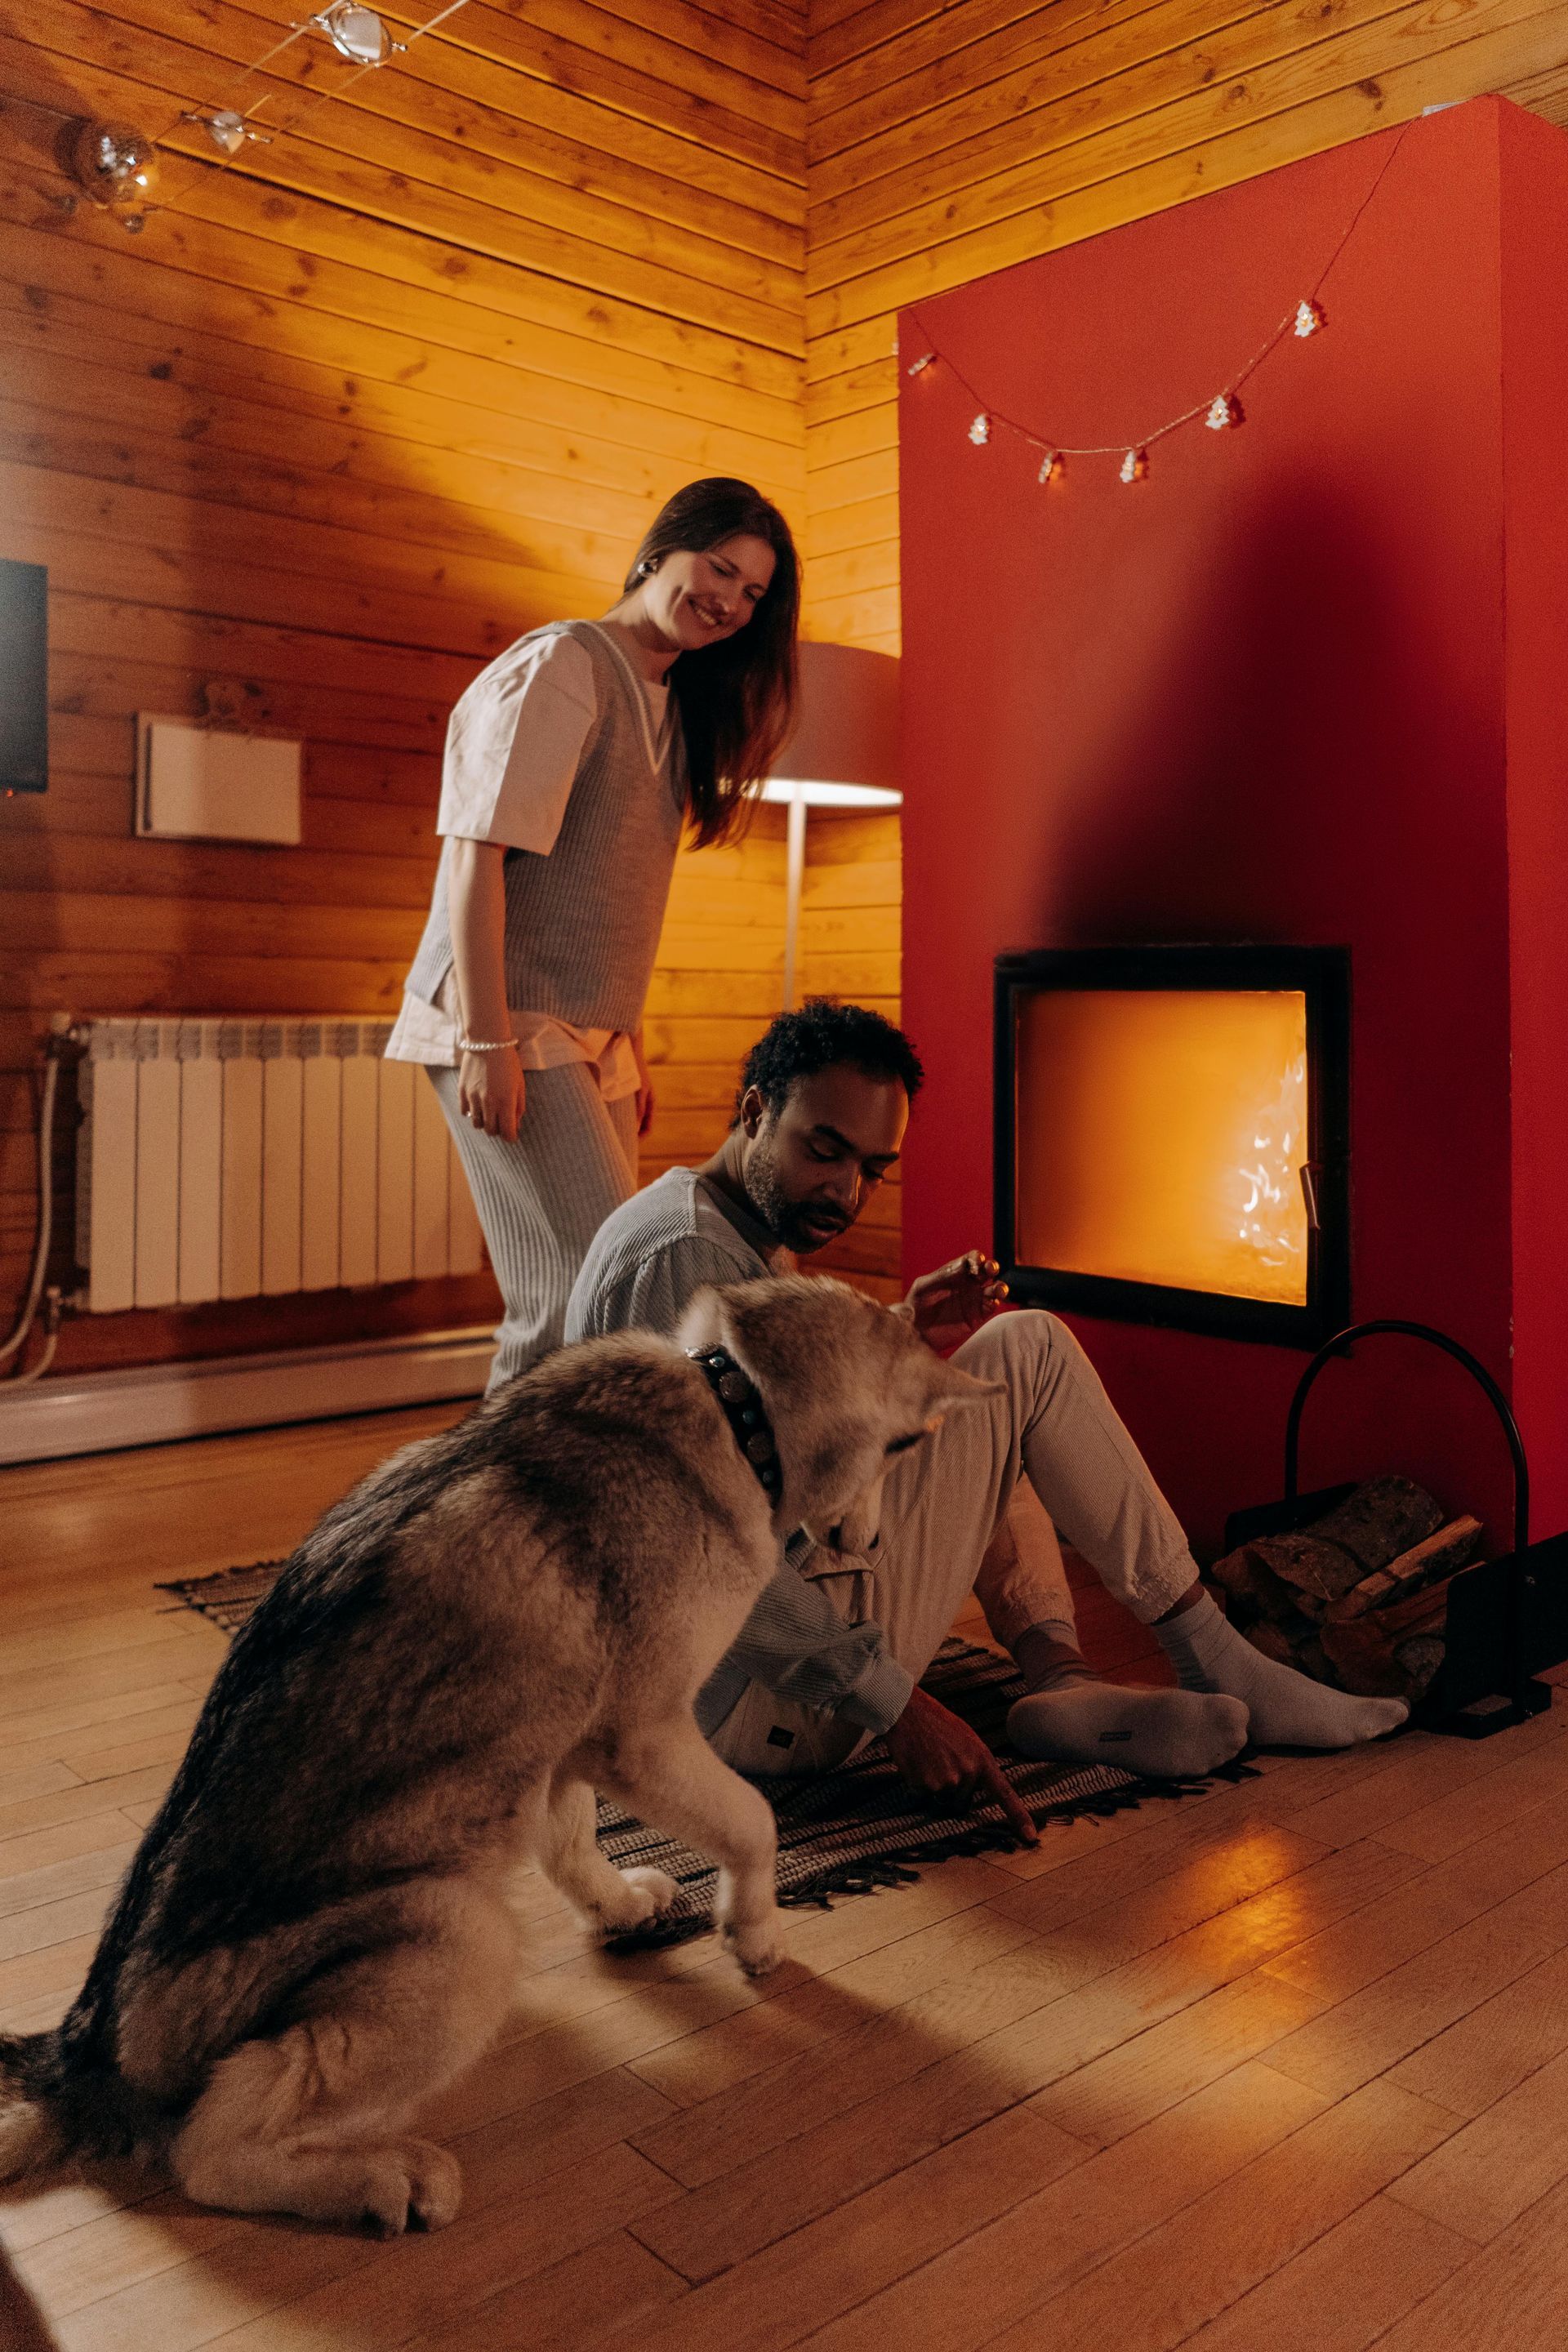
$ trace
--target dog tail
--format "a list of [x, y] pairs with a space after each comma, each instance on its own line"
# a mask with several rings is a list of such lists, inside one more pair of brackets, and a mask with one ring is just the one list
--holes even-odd
[[156, 2146], [161, 2116], [157, 2104], [134, 2089], [82, 2039], [79, 2005], [60, 2027], [49, 2032], [18, 2035], [0, 2033], [0, 2184], [80, 2158], [100, 2160], [132, 2155]]
[[73, 2152], [74, 2137], [62, 2105], [66, 2072], [58, 2030], [18, 2036], [0, 2034], [0, 2184], [58, 2163]]

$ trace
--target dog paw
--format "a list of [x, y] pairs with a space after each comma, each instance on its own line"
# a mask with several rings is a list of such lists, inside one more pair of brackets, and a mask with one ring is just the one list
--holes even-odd
[[372, 2234], [389, 2239], [409, 2231], [430, 2231], [445, 2227], [455, 2219], [461, 2202], [462, 2175], [458, 2162], [448, 2151], [432, 2143], [415, 2141], [371, 2152], [360, 2201], [362, 2225]]
[[628, 1885], [645, 1893], [650, 1900], [651, 1909], [646, 1916], [661, 1917], [671, 1908], [679, 1892], [679, 1884], [666, 1873], [652, 1866], [635, 1866], [622, 1872], [621, 1875]]
[[639, 1865], [617, 1874], [621, 1885], [594, 1904], [593, 1922], [600, 1935], [609, 1938], [627, 1934], [656, 1920], [668, 1909], [679, 1891], [675, 1881], [658, 1869]]
[[722, 1939], [748, 1978], [761, 1978], [776, 1968], [783, 1957], [783, 1946], [776, 1914], [763, 1921], [742, 1925], [728, 1923], [722, 1928]]

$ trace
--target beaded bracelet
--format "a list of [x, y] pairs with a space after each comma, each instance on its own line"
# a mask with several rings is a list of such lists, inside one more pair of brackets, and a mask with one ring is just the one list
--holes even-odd
[[487, 1054], [497, 1051], [516, 1049], [516, 1041], [514, 1037], [498, 1041], [478, 1041], [463, 1037], [458, 1041], [458, 1048], [461, 1053]]

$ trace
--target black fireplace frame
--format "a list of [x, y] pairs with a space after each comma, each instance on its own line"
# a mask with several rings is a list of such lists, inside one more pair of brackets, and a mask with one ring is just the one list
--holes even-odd
[[[997, 956], [994, 972], [994, 1251], [1017, 1303], [1314, 1351], [1350, 1320], [1352, 1303], [1350, 1187], [1351, 972], [1349, 949], [1238, 944], [1111, 947], [1013, 951]], [[1306, 1303], [1297, 1306], [1018, 1264], [1016, 1248], [1016, 1045], [1019, 999], [1052, 987], [1071, 989], [1292, 991], [1305, 996], [1308, 1052], [1308, 1161], [1313, 1171], [1317, 1217], [1309, 1229]]]

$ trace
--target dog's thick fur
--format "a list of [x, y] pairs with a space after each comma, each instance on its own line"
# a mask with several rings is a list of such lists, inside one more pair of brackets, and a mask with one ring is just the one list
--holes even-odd
[[784, 1478], [773, 1513], [700, 1369], [665, 1339], [631, 1334], [560, 1351], [444, 1433], [404, 1448], [325, 1515], [232, 1644], [165, 1802], [144, 1835], [76, 2004], [56, 2032], [0, 2038], [0, 2179], [68, 2156], [139, 2152], [201, 2202], [396, 2230], [444, 2223], [458, 2209], [461, 2174], [448, 2152], [407, 2135], [417, 2110], [480, 2053], [505, 2017], [515, 1979], [516, 1929], [503, 1896], [507, 1873], [531, 1857], [604, 1933], [654, 1916], [674, 1891], [660, 1873], [614, 1869], [595, 1843], [595, 1788], [721, 1864], [718, 1918], [742, 1968], [762, 1973], [777, 1959], [773, 1820], [765, 1800], [720, 1761], [695, 1727], [692, 1702], [775, 1569], [781, 1530], [869, 1528], [889, 1451], [983, 1388], [931, 1355], [904, 1321], [836, 1282], [791, 1277], [703, 1294], [682, 1339], [721, 1339], [758, 1385], [776, 1433]]

